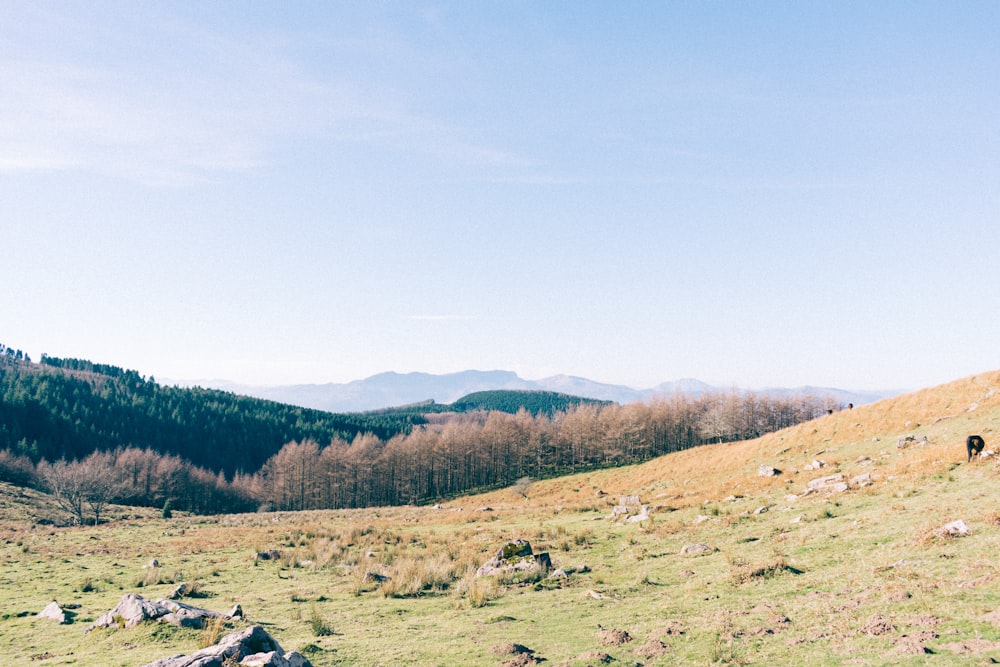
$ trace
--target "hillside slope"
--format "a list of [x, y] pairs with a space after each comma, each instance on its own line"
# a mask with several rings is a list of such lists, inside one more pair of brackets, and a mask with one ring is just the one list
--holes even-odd
[[[875, 477], [912, 477], [917, 478], [965, 461], [965, 437], [970, 434], [982, 434], [989, 448], [1000, 449], [1000, 371], [992, 371], [829, 415], [751, 440], [702, 446], [664, 456], [640, 465], [598, 471], [535, 483], [530, 494], [533, 501], [564, 505], [574, 503], [589, 504], [594, 499], [583, 490], [602, 490], [610, 496], [639, 494], [660, 501], [668, 498], [672, 507], [686, 507], [736, 494], [771, 490], [837, 471], [852, 475], [874, 468]], [[772, 465], [784, 473], [772, 478], [757, 477], [759, 465]], [[898, 448], [897, 441], [908, 436], [918, 440], [926, 436], [929, 444]], [[820, 472], [803, 469], [818, 458], [827, 464]], [[482, 500], [503, 502], [505, 495], [503, 491], [483, 496]], [[875, 462], [854, 460], [865, 455]]]
[[[0, 485], [0, 607], [5, 610], [2, 644], [12, 664], [97, 664], [125, 667], [197, 649], [199, 631], [148, 626], [84, 634], [85, 625], [112, 607], [125, 591], [162, 598], [182, 579], [199, 581], [205, 606], [218, 610], [239, 603], [287, 648], [307, 653], [315, 666], [456, 664], [484, 667], [546, 662], [573, 667], [607, 664], [682, 665], [922, 665], [996, 664], [1000, 659], [1000, 510], [997, 504], [1000, 468], [997, 458], [965, 463], [964, 436], [979, 432], [995, 448], [1000, 419], [1000, 372], [990, 372], [868, 406], [829, 415], [752, 441], [697, 447], [637, 465], [564, 477], [427, 507], [274, 513], [118, 521], [96, 528], [42, 528], [16, 516], [17, 504], [38, 499]], [[528, 539], [536, 552], [548, 552], [559, 574], [479, 578], [475, 572], [507, 539]], [[871, 483], [840, 491], [805, 493], [810, 479], [837, 473], [870, 475]], [[53, 599], [79, 604], [77, 623], [58, 627], [33, 615]], [[652, 516], [636, 523], [611, 516], [620, 495], [639, 495]], [[947, 536], [940, 527], [960, 519], [970, 530], [964, 538]], [[514, 662], [510, 646], [528, 646], [539, 660]], [[278, 562], [256, 562], [255, 551], [280, 550]], [[761, 464], [783, 469], [774, 477], [757, 476]], [[153, 556], [164, 563], [159, 573], [143, 567]]]

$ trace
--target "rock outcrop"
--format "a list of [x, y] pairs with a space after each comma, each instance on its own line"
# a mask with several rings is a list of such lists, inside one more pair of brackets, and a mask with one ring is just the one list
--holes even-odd
[[68, 619], [67, 614], [59, 603], [54, 600], [36, 615], [40, 618], [56, 621], [60, 624], [65, 624], [69, 622]]
[[488, 576], [508, 572], [526, 572], [538, 570], [545, 574], [551, 567], [551, 561], [548, 553], [534, 554], [529, 541], [519, 539], [505, 543], [494, 557], [482, 565], [477, 571], [477, 576]]
[[303, 656], [296, 652], [285, 653], [278, 642], [259, 626], [252, 626], [243, 630], [227, 635], [217, 644], [187, 656], [181, 655], [165, 658], [149, 663], [143, 667], [228, 667], [233, 664], [245, 667], [312, 667], [311, 663]]
[[87, 631], [88, 633], [96, 628], [107, 628], [111, 627], [130, 628], [146, 621], [155, 620], [169, 623], [181, 627], [200, 629], [206, 619], [227, 618], [224, 614], [169, 600], [150, 601], [137, 594], [130, 593], [123, 596], [113, 609], [98, 618]]

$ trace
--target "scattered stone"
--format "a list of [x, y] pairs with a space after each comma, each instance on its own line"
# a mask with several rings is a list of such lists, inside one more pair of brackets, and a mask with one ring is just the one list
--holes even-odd
[[634, 640], [626, 630], [608, 629], [603, 629], [598, 633], [599, 643], [603, 646], [619, 646]]
[[564, 569], [560, 568], [552, 572], [548, 577], [555, 579], [566, 579], [570, 576]]
[[169, 613], [162, 616], [157, 620], [184, 628], [202, 629], [205, 619], [214, 619], [223, 618], [222, 614], [171, 600], [158, 600], [157, 603], [168, 609]]
[[188, 656], [180, 655], [162, 659], [145, 665], [145, 667], [221, 667], [225, 666], [262, 667], [312, 667], [311, 663], [303, 656], [296, 652], [285, 653], [278, 643], [261, 626], [253, 626], [226, 636], [216, 645], [198, 651]]
[[236, 604], [232, 609], [227, 616], [230, 619], [244, 619], [244, 613], [242, 608], [240, 604]]
[[789, 522], [789, 523], [794, 524], [800, 523], [802, 519], [801, 515], [796, 517], [792, 518]]
[[178, 626], [199, 629], [203, 626], [205, 619], [224, 618], [220, 613], [165, 599], [150, 601], [137, 594], [130, 593], [123, 596], [112, 610], [99, 617], [86, 632], [90, 632], [96, 628], [131, 628], [145, 621], [158, 620]]
[[710, 517], [705, 515], [697, 515], [692, 521], [692, 523], [696, 525], [706, 521], [710, 520]]
[[588, 595], [592, 598], [597, 600], [612, 599], [607, 595], [593, 590], [589, 590]]
[[37, 617], [55, 621], [60, 624], [64, 624], [68, 623], [67, 614], [59, 604], [58, 602], [53, 601], [37, 614]]
[[781, 474], [780, 470], [772, 466], [765, 464], [761, 464], [758, 469], [757, 475], [761, 477], [772, 477]]
[[997, 451], [990, 449], [986, 449], [979, 454], [980, 459], [986, 459], [997, 455]]
[[712, 548], [707, 545], [700, 543], [695, 543], [693, 544], [686, 545], [680, 550], [680, 555], [691, 556], [713, 551]]
[[492, 507], [488, 506], [485, 506], [478, 508], [474, 511], [481, 512], [493, 512], [494, 510]]
[[855, 461], [858, 463], [867, 462], [871, 460], [868, 456], [864, 455], [860, 455]]
[[504, 572], [524, 572], [536, 570], [546, 573], [551, 569], [551, 561], [548, 552], [534, 554], [529, 542], [522, 539], [510, 541], [503, 545], [494, 557], [482, 565], [477, 571], [477, 576], [486, 576], [498, 574]]
[[815, 492], [832, 493], [837, 493], [849, 490], [849, 484], [844, 479], [844, 475], [839, 473], [811, 480], [807, 483], [807, 487]]
[[171, 611], [161, 604], [147, 600], [141, 596], [133, 593], [129, 593], [123, 596], [115, 606], [109, 612], [99, 617], [87, 631], [88, 633], [95, 628], [108, 628], [113, 627], [130, 628], [148, 620], [155, 620], [167, 614]]
[[960, 537], [970, 535], [970, 527], [962, 520], [960, 519], [944, 525], [934, 531], [934, 534], [939, 537]]
[[819, 470], [827, 465], [825, 461], [819, 460], [815, 460], [810, 463], [803, 466], [803, 469], [808, 471], [813, 470]]
[[769, 506], [763, 506], [756, 508], [753, 512], [754, 515], [759, 515], [765, 513], [769, 510]]
[[903, 449], [915, 444], [921, 446], [927, 445], [929, 441], [926, 435], [919, 437], [911, 434], [899, 439], [897, 442], [897, 449]]
[[183, 582], [175, 587], [168, 597], [171, 600], [177, 600], [189, 594], [193, 589], [192, 585], [188, 582]]
[[644, 521], [650, 519], [650, 509], [648, 505], [642, 505], [640, 513], [627, 517], [626, 522], [629, 523], [635, 523]]
[[864, 473], [851, 478], [848, 486], [855, 487], [865, 487], [871, 485], [872, 483], [871, 473]]

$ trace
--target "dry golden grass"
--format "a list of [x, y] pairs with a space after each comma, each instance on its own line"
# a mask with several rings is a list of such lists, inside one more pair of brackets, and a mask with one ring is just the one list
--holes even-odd
[[[994, 498], [1000, 467], [995, 459], [965, 465], [964, 438], [980, 432], [993, 449], [1000, 424], [1000, 371], [827, 416], [753, 441], [704, 446], [642, 464], [532, 483], [525, 498], [512, 489], [450, 501], [440, 509], [412, 507], [117, 521], [101, 527], [53, 529], [14, 519], [0, 535], [0, 609], [4, 614], [0, 648], [18, 665], [48, 653], [45, 664], [136, 664], [196, 648], [198, 637], [180, 629], [150, 627], [83, 635], [84, 626], [142, 580], [142, 595], [164, 596], [174, 581], [200, 581], [206, 606], [219, 611], [239, 602], [255, 622], [264, 622], [286, 649], [307, 649], [314, 665], [443, 664], [497, 665], [488, 647], [522, 641], [554, 664], [591, 665], [599, 628], [627, 630], [636, 645], [657, 648], [646, 657], [627, 645], [605, 649], [621, 664], [673, 665], [736, 664], [924, 664], [925, 655], [902, 656], [899, 649], [932, 646], [937, 664], [974, 664], [1000, 657], [1000, 650], [967, 656], [951, 638], [1000, 640], [1000, 633], [980, 617], [996, 611], [1000, 514]], [[535, 551], [547, 551], [568, 577], [524, 580], [475, 577], [475, 569], [514, 536], [529, 539]], [[832, 473], [870, 474], [875, 484], [842, 494], [800, 496], [809, 480]], [[50, 627], [20, 612], [39, 609], [51, 598], [82, 603], [76, 625]], [[637, 495], [654, 508], [652, 520], [639, 525], [610, 520], [610, 506], [622, 495]], [[973, 527], [970, 537], [942, 538], [935, 531], [945, 522], [960, 518]], [[912, 646], [914, 619], [933, 616], [933, 630]], [[894, 631], [876, 635], [864, 632], [871, 618], [884, 618]], [[706, 543], [711, 550], [694, 557], [680, 555], [681, 546]], [[164, 565], [154, 580], [141, 566], [154, 556]], [[761, 463], [782, 469], [779, 477], [757, 477]], [[280, 550], [278, 560], [256, 561], [255, 551]], [[685, 631], [664, 634], [680, 618]], [[826, 461], [821, 470], [805, 469], [814, 460]], [[911, 435], [915, 438], [901, 449], [896, 441]], [[660, 637], [669, 650], [650, 641]], [[373, 571], [388, 579], [366, 578]]]

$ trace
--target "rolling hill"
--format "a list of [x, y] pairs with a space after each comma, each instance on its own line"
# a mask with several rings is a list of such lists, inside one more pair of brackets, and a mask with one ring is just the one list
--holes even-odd
[[[450, 374], [408, 373], [388, 372], [345, 383], [305, 384], [281, 386], [251, 386], [220, 380], [204, 380], [177, 383], [183, 386], [194, 384], [294, 405], [334, 412], [358, 412], [412, 404], [432, 400], [438, 403], [451, 403], [470, 393], [495, 390], [546, 391], [623, 404], [681, 393], [692, 396], [731, 389], [716, 387], [695, 379], [685, 379], [663, 383], [646, 389], [597, 382], [576, 376], [557, 375], [539, 380], [526, 380], [509, 371], [488, 371], [469, 370]], [[899, 393], [895, 391], [864, 391], [819, 387], [800, 387], [796, 388], [766, 388], [758, 392], [778, 397], [808, 393], [831, 396], [843, 404], [862, 405]]]
[[[125, 667], [195, 650], [204, 633], [151, 624], [84, 635], [85, 625], [114, 605], [124, 591], [162, 598], [188, 577], [198, 583], [200, 599], [190, 601], [214, 609], [240, 603], [287, 648], [306, 654], [313, 666], [459, 664], [480, 667], [546, 662], [574, 667], [604, 664], [683, 665], [994, 665], [1000, 658], [1000, 565], [1000, 511], [996, 502], [1000, 471], [997, 457], [965, 463], [964, 437], [977, 432], [995, 449], [1000, 422], [1000, 370], [827, 415], [750, 441], [704, 445], [626, 467], [580, 473], [423, 507], [251, 514], [214, 517], [142, 518], [130, 508], [113, 508], [120, 519], [101, 527], [55, 529], [37, 525], [39, 496], [0, 483], [0, 594], [6, 655], [13, 664], [102, 664]], [[505, 540], [528, 539], [536, 552], [549, 552], [555, 570], [546, 576], [476, 577], [476, 570]], [[75, 605], [76, 623], [56, 626], [33, 615], [52, 600]], [[620, 496], [638, 496], [649, 516], [636, 522], [612, 515]], [[849, 487], [810, 489], [814, 479], [843, 475]], [[254, 561], [254, 551], [278, 550], [277, 562]], [[962, 536], [942, 529], [960, 520], [969, 530]], [[775, 476], [760, 476], [761, 465], [781, 469]], [[153, 556], [165, 565], [158, 570], [143, 567]], [[224, 631], [247, 624], [233, 618]]]

